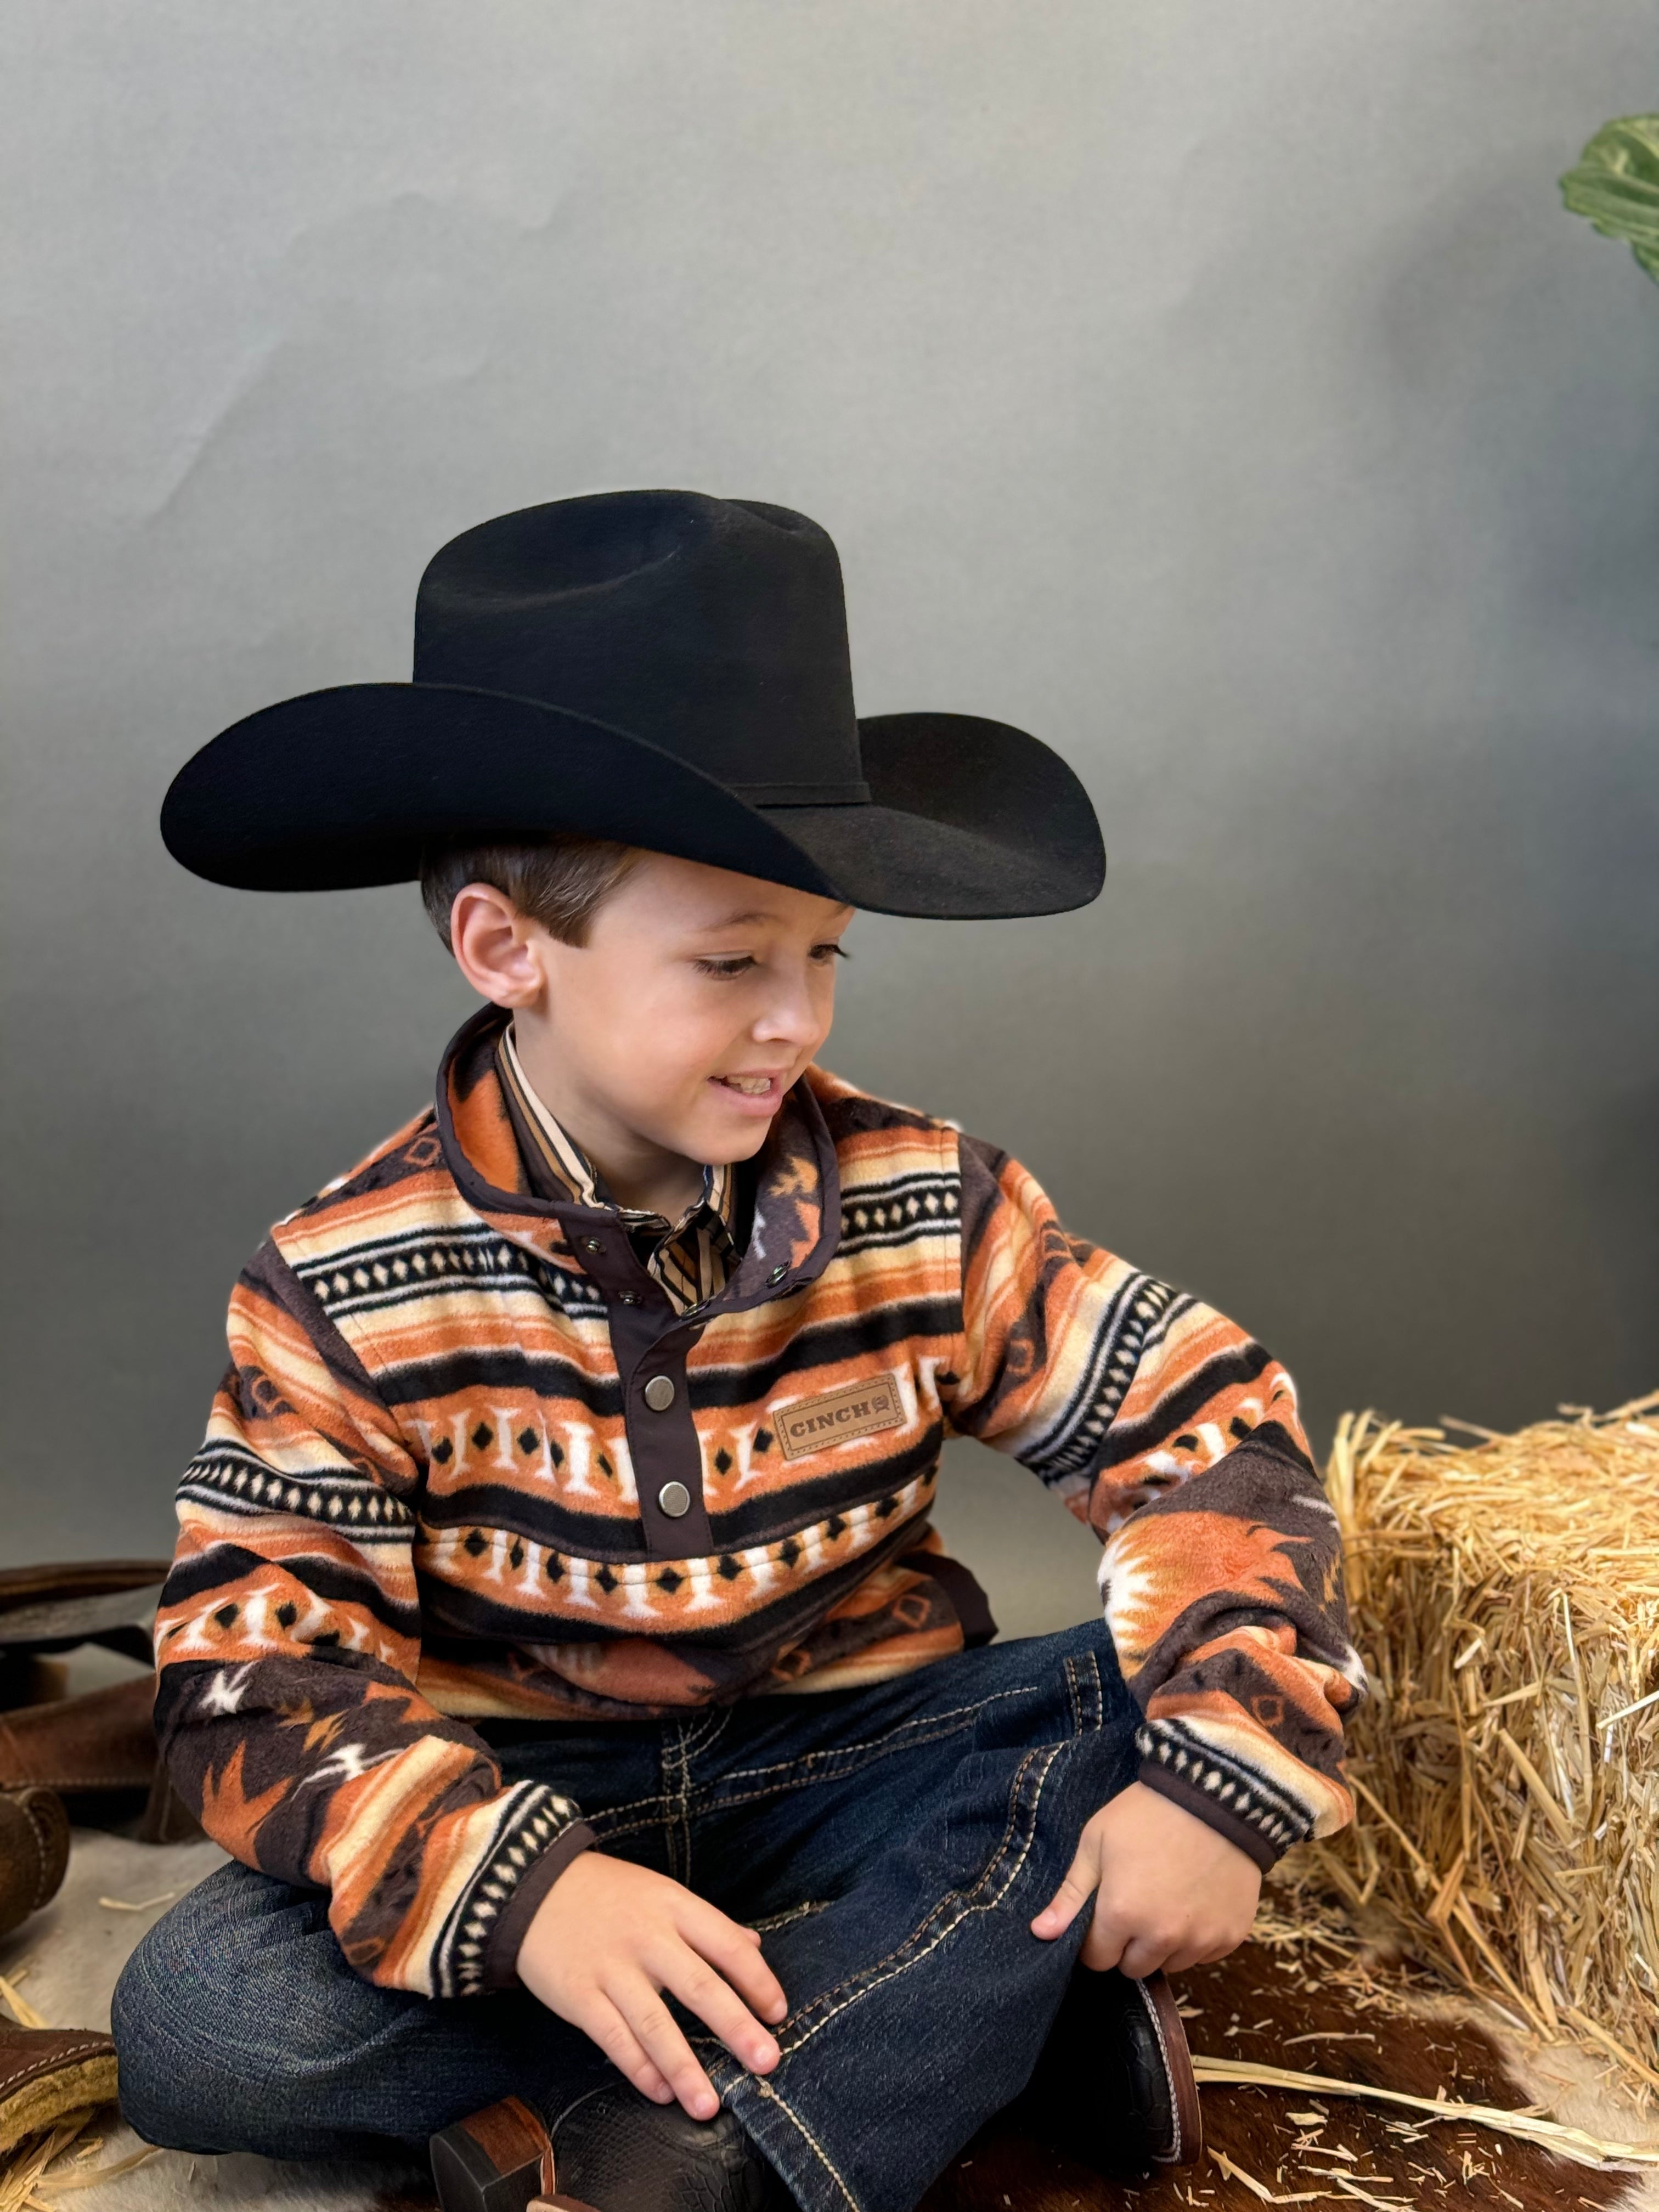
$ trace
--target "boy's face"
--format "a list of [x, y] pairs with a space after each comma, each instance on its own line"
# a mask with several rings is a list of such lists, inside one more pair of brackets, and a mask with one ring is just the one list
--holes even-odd
[[457, 898], [452, 927], [458, 960], [477, 988], [514, 1010], [516, 1042], [528, 1076], [550, 1109], [599, 1152], [629, 1139], [700, 1163], [732, 1163], [756, 1153], [789, 1087], [813, 1060], [831, 1028], [838, 943], [854, 910], [824, 898], [681, 859], [646, 853], [601, 904], [583, 946], [564, 944], [485, 886], [471, 886]]

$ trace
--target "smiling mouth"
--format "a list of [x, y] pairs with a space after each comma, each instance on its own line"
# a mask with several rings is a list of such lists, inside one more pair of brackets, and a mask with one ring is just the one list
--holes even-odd
[[771, 1075], [727, 1075], [715, 1077], [710, 1079], [722, 1086], [733, 1090], [744, 1096], [764, 1097], [772, 1091], [779, 1079]]

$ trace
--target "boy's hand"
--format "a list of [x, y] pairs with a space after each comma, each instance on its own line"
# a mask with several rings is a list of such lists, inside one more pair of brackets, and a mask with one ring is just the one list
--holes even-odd
[[677, 2097], [688, 2113], [701, 2121], [714, 2118], [720, 2101], [663, 1998], [665, 1991], [700, 2017], [750, 2072], [767, 2074], [779, 2063], [780, 2048], [755, 2014], [781, 2021], [788, 2009], [782, 1989], [761, 1955], [761, 1938], [666, 1876], [590, 1849], [580, 1853], [554, 1882], [532, 1917], [516, 1958], [519, 1978], [548, 2008], [583, 2031], [641, 2093], [662, 2104]]
[[1142, 1979], [1160, 1969], [1176, 1971], [1224, 1957], [1245, 1938], [1255, 1917], [1261, 1887], [1261, 1874], [1249, 1855], [1196, 1816], [1140, 1783], [1133, 1783], [1095, 1814], [1083, 1829], [1071, 1867], [1052, 1900], [1031, 1923], [1032, 1933], [1048, 1941], [1060, 1934], [1093, 1896], [1094, 1917], [1080, 1955], [1083, 1965], [1097, 1972], [1117, 1967], [1132, 1978]]

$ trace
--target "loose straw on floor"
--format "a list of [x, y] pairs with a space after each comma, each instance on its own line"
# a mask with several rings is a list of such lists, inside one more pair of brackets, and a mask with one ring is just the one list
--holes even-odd
[[1297, 2072], [1249, 2062], [1194, 2055], [1193, 2064], [1199, 2085], [1257, 2087], [1285, 2089], [1331, 2097], [1378, 2100], [1413, 2109], [1430, 2117], [1476, 2124], [1533, 2142], [1579, 2165], [1608, 2170], [1659, 2169], [1659, 2147], [1605, 2142], [1586, 2132], [1547, 2118], [1536, 2107], [1514, 2111], [1441, 2099], [1436, 2100], [1318, 2075]]

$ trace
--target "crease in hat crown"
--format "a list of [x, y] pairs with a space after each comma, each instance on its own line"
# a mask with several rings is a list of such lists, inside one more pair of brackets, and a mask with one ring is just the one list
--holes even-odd
[[642, 490], [561, 501], [492, 519], [451, 539], [427, 565], [416, 597], [413, 678], [534, 699], [631, 730], [758, 804], [787, 803], [769, 794], [799, 786], [803, 804], [863, 803], [870, 795], [862, 771], [839, 556], [826, 531], [794, 510], [696, 493]]

